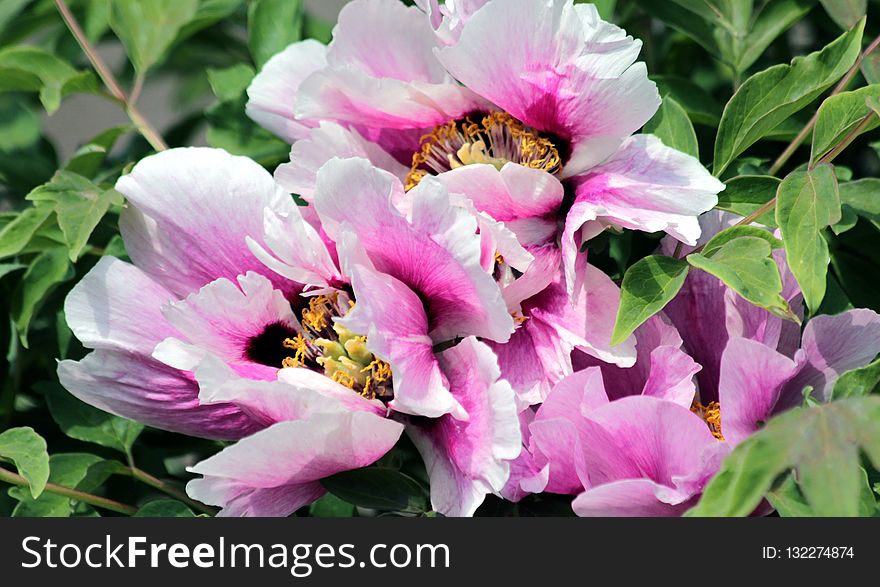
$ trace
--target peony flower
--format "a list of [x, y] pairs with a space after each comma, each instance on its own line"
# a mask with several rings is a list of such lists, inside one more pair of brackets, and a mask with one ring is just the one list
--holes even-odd
[[[576, 372], [556, 385], [536, 412], [525, 418], [524, 442], [528, 450], [520, 456], [504, 494], [516, 498], [535, 490], [578, 495], [572, 507], [581, 515], [654, 515], [679, 514], [691, 506], [727, 451], [753, 433], [777, 413], [800, 404], [806, 387], [817, 401], [827, 401], [839, 374], [867, 365], [880, 351], [880, 316], [868, 309], [812, 317], [800, 334], [796, 325], [750, 304], [709, 274], [693, 272], [665, 312], [653, 317], [636, 331], [638, 357], [634, 367], [621, 368], [577, 351], [572, 359]], [[799, 291], [780, 253], [776, 258], [784, 277], [784, 297], [791, 302], [801, 300]], [[733, 220], [718, 213], [704, 219], [709, 236]], [[706, 431], [718, 446], [706, 443]], [[634, 422], [645, 429], [638, 433]]]
[[[131, 263], [105, 256], [72, 290], [65, 303], [66, 320], [77, 338], [93, 351], [81, 361], [61, 361], [58, 367], [59, 380], [75, 397], [109, 412], [167, 430], [208, 438], [236, 439], [257, 431], [261, 425], [231, 404], [199, 405], [198, 387], [191, 373], [153, 350], [169, 338], [215, 353], [241, 374], [260, 379], [275, 379], [282, 340], [293, 332], [294, 324], [290, 301], [299, 301], [304, 284], [284, 278], [267, 269], [248, 249], [246, 237], [262, 241], [264, 208], [291, 218], [299, 218], [298, 208], [265, 170], [253, 162], [212, 148], [173, 149], [144, 159], [115, 186], [128, 199], [119, 226]], [[319, 251], [320, 238], [310, 226], [300, 221], [303, 253], [309, 256], [312, 273], [325, 273], [325, 282], [338, 280], [332, 261]]]
[[[362, 160], [332, 161], [322, 173], [316, 198], [320, 230], [305, 220], [292, 200], [256, 163], [212, 149], [176, 149], [143, 160], [116, 187], [130, 199], [121, 224], [134, 264], [106, 257], [76, 287], [67, 300], [67, 317], [78, 338], [97, 349], [83, 361], [59, 364], [59, 379], [74, 395], [105, 410], [156, 426], [197, 436], [243, 440], [194, 469], [206, 477], [192, 486], [196, 497], [225, 507], [226, 514], [288, 515], [322, 494], [320, 478], [368, 465], [390, 451], [405, 427], [425, 458], [432, 481], [434, 508], [450, 515], [471, 515], [487, 493], [500, 491], [509, 475], [507, 461], [516, 457], [521, 447], [513, 391], [500, 377], [494, 353], [471, 335], [505, 341], [514, 325], [498, 286], [481, 265], [483, 235], [477, 234], [477, 219], [463, 208], [452, 205], [442, 185], [424, 182], [407, 218], [391, 204], [403, 188], [387, 173]], [[459, 343], [441, 353], [434, 353], [435, 342]]]
[[471, 516], [488, 493], [499, 493], [509, 474], [509, 461], [518, 455], [521, 444], [512, 389], [502, 378], [491, 350], [471, 336], [455, 346], [438, 354], [436, 358], [453, 395], [469, 416], [466, 421], [447, 415], [434, 419], [390, 413], [383, 397], [368, 398], [325, 376], [303, 368], [282, 369], [276, 382], [250, 380], [234, 377], [222, 363], [207, 361], [197, 370], [204, 403], [231, 402], [269, 426], [265, 430], [243, 439], [189, 470], [204, 477], [189, 482], [187, 492], [200, 501], [222, 507], [221, 516], [286, 516], [324, 494], [320, 480], [337, 472], [372, 464], [394, 445], [404, 428], [425, 460], [430, 482], [432, 509], [447, 516]]
[[[362, 156], [401, 178], [408, 190], [428, 176], [454, 175], [478, 209], [511, 226], [523, 245], [557, 242], [563, 253], [567, 289], [572, 296], [584, 277], [576, 258], [582, 243], [608, 225], [651, 231], [664, 230], [683, 242], [694, 243], [700, 234], [696, 216], [712, 208], [723, 185], [709, 175], [696, 159], [667, 147], [652, 135], [631, 135], [651, 118], [660, 104], [656, 86], [648, 79], [644, 64], [635, 62], [641, 45], [621, 29], [600, 19], [594, 6], [559, 0], [495, 0], [487, 2], [422, 3], [428, 14], [392, 0], [354, 0], [341, 11], [332, 42], [326, 49], [311, 41], [293, 44], [268, 62], [249, 88], [248, 112], [256, 120], [292, 143], [291, 162], [275, 172], [281, 185], [309, 201], [317, 169], [330, 155]], [[514, 175], [516, 186], [505, 198], [514, 205], [502, 209], [497, 194], [508, 190]]]

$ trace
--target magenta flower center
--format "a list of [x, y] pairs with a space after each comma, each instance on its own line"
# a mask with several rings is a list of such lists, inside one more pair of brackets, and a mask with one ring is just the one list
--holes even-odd
[[425, 175], [435, 175], [469, 164], [491, 164], [500, 169], [504, 164], [511, 162], [535, 169], [543, 170], [551, 174], [559, 174], [562, 169], [562, 161], [558, 147], [553, 140], [526, 126], [505, 112], [493, 111], [484, 115], [473, 115], [437, 126], [429, 133], [422, 137], [419, 151], [413, 154], [411, 170], [407, 177], [405, 189], [412, 189]]
[[372, 354], [366, 347], [366, 337], [355, 334], [342, 325], [335, 322], [334, 318], [344, 316], [355, 305], [345, 293], [336, 292], [330, 296], [318, 295], [310, 298], [308, 307], [302, 310], [301, 329], [295, 336], [285, 338], [281, 343], [286, 355], [281, 363], [283, 368], [306, 367], [323, 373], [335, 381], [369, 399], [389, 401], [393, 398], [392, 373], [389, 365]]

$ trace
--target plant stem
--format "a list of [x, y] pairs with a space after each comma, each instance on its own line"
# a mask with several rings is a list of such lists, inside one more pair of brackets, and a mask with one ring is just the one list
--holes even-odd
[[[51, 483], [47, 483], [44, 490], [46, 492], [62, 496], [125, 515], [133, 515], [138, 511], [137, 508], [95, 495], [76, 490]], [[0, 481], [4, 481], [11, 484], [24, 487], [29, 487], [29, 482], [23, 477], [0, 466]]]
[[184, 492], [170, 484], [157, 478], [150, 474], [132, 465], [130, 469], [132, 476], [142, 482], [184, 503], [193, 509], [211, 515], [216, 515], [217, 511], [216, 509], [205, 505], [188, 497]]
[[75, 38], [88, 59], [112, 96], [122, 104], [127, 114], [142, 135], [157, 152], [169, 149], [167, 145], [159, 133], [135, 106], [134, 101], [129, 99], [116, 80], [110, 69], [89, 41], [75, 17], [63, 0], [54, 0], [57, 8], [68, 28]]
[[[818, 118], [818, 109], [808, 122], [801, 130], [798, 134], [774, 162], [769, 169], [769, 175], [776, 175], [791, 156], [803, 142], [812, 130]], [[835, 87], [832, 91], [829, 97], [833, 96], [844, 90], [860, 68], [862, 61], [874, 51], [880, 44], [880, 36], [878, 36], [859, 56], [854, 64]]]

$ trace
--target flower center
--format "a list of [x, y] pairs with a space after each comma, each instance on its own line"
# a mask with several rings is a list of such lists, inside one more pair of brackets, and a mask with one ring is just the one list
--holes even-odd
[[366, 337], [354, 333], [334, 321], [335, 317], [344, 316], [355, 304], [344, 294], [336, 293], [331, 296], [320, 295], [309, 298], [309, 307], [302, 310], [301, 331], [293, 337], [286, 338], [282, 343], [283, 348], [294, 352], [283, 359], [282, 368], [305, 367], [322, 372], [333, 380], [369, 399], [388, 401], [393, 398], [392, 375], [390, 366], [372, 354], [366, 347]]
[[425, 175], [434, 175], [466, 165], [480, 163], [493, 165], [500, 170], [506, 163], [511, 162], [535, 169], [540, 169], [552, 174], [558, 174], [563, 167], [558, 149], [551, 140], [504, 112], [492, 111], [475, 121], [478, 115], [474, 115], [437, 126], [428, 134], [421, 137], [420, 150], [413, 155], [411, 170], [406, 180], [405, 189], [412, 189]]
[[695, 399], [691, 407], [691, 411], [695, 413], [704, 420], [713, 436], [717, 439], [723, 441], [724, 439], [721, 429], [721, 421], [720, 404], [715, 401], [710, 402], [705, 406]]

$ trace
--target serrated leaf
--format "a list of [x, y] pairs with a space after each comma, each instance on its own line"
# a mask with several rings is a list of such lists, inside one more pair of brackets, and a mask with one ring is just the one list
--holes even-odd
[[281, 51], [289, 45], [301, 39], [303, 28], [303, 0], [254, 0], [248, 6], [248, 33], [250, 50], [258, 69], [262, 67], [272, 56]]
[[124, 46], [129, 57], [136, 70], [143, 74], [160, 61], [183, 27], [195, 17], [198, 7], [198, 0], [112, 0], [111, 5], [110, 25]]
[[739, 444], [724, 461], [719, 471], [705, 489], [699, 503], [687, 514], [694, 516], [744, 516], [750, 514], [773, 487], [780, 476], [794, 470], [805, 501], [816, 516], [856, 516], [861, 512], [862, 489], [861, 453], [867, 454], [875, 469], [880, 467], [880, 397], [869, 396], [841, 400], [817, 407], [797, 408], [771, 419], [764, 428]]
[[777, 191], [776, 222], [782, 232], [789, 267], [800, 285], [806, 303], [811, 312], [815, 312], [819, 307], [825, 294], [827, 269], [830, 257], [827, 243], [822, 233], [823, 229], [839, 221], [841, 217], [841, 212], [837, 181], [830, 164], [820, 164], [812, 170], [793, 172], [784, 178]]
[[351, 504], [365, 508], [413, 513], [422, 513], [430, 510], [425, 490], [414, 480], [401, 472], [387, 468], [371, 467], [338, 473], [322, 480], [321, 483], [330, 493]]
[[621, 286], [621, 299], [612, 336], [612, 345], [619, 344], [628, 338], [642, 323], [661, 310], [673, 298], [683, 285], [688, 272], [688, 264], [683, 260], [662, 256], [648, 256], [636, 262], [626, 271]]
[[192, 511], [183, 503], [172, 499], [160, 499], [149, 502], [143, 506], [135, 513], [133, 517], [173, 518], [178, 517], [191, 518], [195, 517]]
[[[818, 117], [813, 130], [811, 161], [814, 164], [834, 147], [858, 128], [865, 117], [873, 111], [865, 100], [880, 98], [880, 84], [874, 84], [856, 90], [840, 93], [825, 100], [818, 109]], [[860, 133], [866, 132], [880, 125], [880, 118], [874, 116], [872, 122], [861, 128]]]
[[44, 489], [49, 477], [49, 458], [45, 440], [30, 427], [12, 428], [0, 433], [0, 458], [6, 459], [14, 463], [19, 474], [28, 481], [30, 495], [34, 498], [38, 498]]
[[771, 243], [762, 236], [736, 236], [711, 251], [710, 255], [694, 253], [687, 256], [687, 260], [692, 266], [707, 272], [718, 278], [750, 303], [764, 308], [778, 316], [795, 321], [798, 320], [782, 296], [782, 283], [778, 267], [771, 256], [772, 250]]
[[65, 434], [75, 439], [93, 443], [120, 451], [125, 454], [130, 454], [132, 446], [144, 427], [142, 424], [113, 415], [86, 404], [72, 395], [58, 383], [46, 381], [35, 384], [34, 388], [45, 395], [51, 416]]
[[667, 146], [690, 155], [699, 159], [699, 148], [695, 131], [687, 114], [680, 104], [667, 95], [663, 100], [659, 109], [652, 119], [644, 126], [643, 133], [654, 134]]
[[794, 58], [790, 64], [775, 65], [752, 76], [744, 82], [725, 107], [719, 127], [715, 148], [713, 173], [718, 177], [737, 156], [776, 127], [790, 116], [811, 102], [847, 72], [860, 53], [864, 19], [851, 30], [845, 33], [820, 51]]
[[72, 278], [74, 273], [69, 261], [66, 248], [59, 247], [43, 251], [32, 261], [12, 295], [10, 313], [21, 342], [24, 347], [28, 348], [27, 335], [31, 321], [34, 315], [48, 296], [59, 284]]
[[74, 92], [99, 93], [99, 87], [95, 77], [90, 71], [79, 71], [53, 54], [39, 47], [23, 46], [12, 46], [0, 50], [0, 91], [24, 91], [37, 92], [46, 111], [51, 114], [57, 110], [63, 97]]

